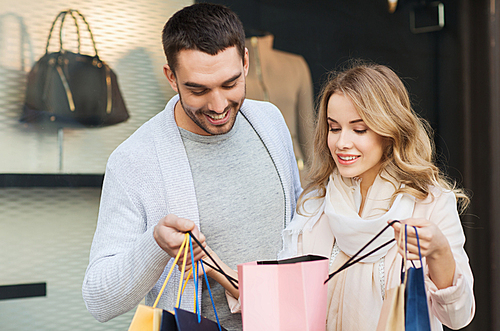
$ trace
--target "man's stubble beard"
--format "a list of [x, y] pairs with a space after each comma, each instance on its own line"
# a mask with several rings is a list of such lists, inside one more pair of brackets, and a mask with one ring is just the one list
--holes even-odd
[[[212, 111], [207, 109], [194, 109], [184, 104], [180, 91], [178, 92], [179, 96], [179, 100], [182, 108], [185, 114], [200, 128], [204, 131], [211, 135], [218, 135], [225, 134], [231, 131], [233, 127], [236, 120], [236, 117], [246, 97], [246, 84], [245, 86], [245, 92], [242, 99], [238, 102], [229, 101], [232, 103], [226, 107], [224, 111], [231, 108], [234, 110], [230, 116], [232, 116], [230, 125], [229, 129], [222, 132], [214, 132], [210, 130], [210, 125], [211, 124], [207, 125], [202, 121], [198, 118], [204, 118], [205, 114], [216, 113]], [[216, 127], [216, 125], [211, 125], [212, 127]], [[196, 116], [200, 114], [200, 117]]]

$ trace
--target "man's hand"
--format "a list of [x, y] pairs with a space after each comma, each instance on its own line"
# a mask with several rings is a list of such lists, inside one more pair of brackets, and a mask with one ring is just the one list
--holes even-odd
[[[169, 214], [159, 221], [154, 230], [154, 237], [159, 246], [172, 257], [176, 256], [183, 241], [184, 241], [185, 233], [189, 231], [197, 238], [204, 247], [206, 246], [205, 237], [198, 229], [193, 221], [184, 218], [180, 218], [173, 214]], [[193, 241], [193, 252], [195, 261], [200, 260], [204, 255], [202, 249]], [[191, 255], [188, 247], [187, 264], [191, 264]], [[182, 254], [178, 262], [179, 268], [182, 264], [183, 258]]]

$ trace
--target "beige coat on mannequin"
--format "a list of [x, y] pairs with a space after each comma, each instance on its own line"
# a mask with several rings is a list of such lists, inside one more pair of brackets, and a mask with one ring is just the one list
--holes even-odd
[[[250, 99], [269, 101], [274, 104], [281, 110], [291, 134], [294, 146], [294, 151], [298, 162], [299, 170], [302, 170], [309, 159], [312, 151], [313, 127], [314, 118], [313, 89], [311, 77], [308, 65], [302, 56], [273, 49], [274, 35], [267, 35], [262, 37], [253, 37], [246, 39], [246, 46], [249, 52], [250, 64], [246, 82], [247, 86], [246, 97]], [[300, 176], [303, 180], [303, 170]]]

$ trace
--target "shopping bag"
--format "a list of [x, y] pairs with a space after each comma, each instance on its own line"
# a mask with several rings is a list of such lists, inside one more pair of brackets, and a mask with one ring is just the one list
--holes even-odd
[[285, 330], [289, 331], [298, 330], [302, 331], [325, 330], [326, 321], [327, 287], [325, 280], [328, 274], [328, 259], [321, 256], [307, 255], [295, 258], [277, 261], [257, 261], [238, 265], [238, 274], [243, 327], [243, 331], [280, 330]]
[[161, 322], [159, 330], [162, 331], [175, 331], [177, 330], [177, 326], [174, 314], [168, 311], [164, 310], [162, 310]]
[[405, 293], [405, 289], [403, 284], [386, 291], [386, 296], [384, 300], [379, 320], [376, 331], [405, 331], [405, 316], [404, 307]]
[[175, 318], [177, 323], [178, 331], [218, 331], [222, 330], [226, 331], [226, 329], [221, 326], [219, 329], [219, 324], [208, 319], [202, 316], [201, 315], [199, 323], [198, 321], [198, 314], [190, 312], [179, 308], [175, 308]]
[[[186, 234], [183, 242], [180, 247], [177, 255], [174, 260], [163, 285], [152, 307], [141, 304], [138, 306], [128, 330], [129, 331], [176, 331], [177, 328], [175, 319], [171, 313], [165, 310], [156, 307], [160, 298], [164, 291], [172, 273], [184, 249], [184, 260], [183, 264], [185, 267], [188, 242], [188, 234]], [[183, 280], [183, 271], [180, 279], [180, 283], [176, 305], [178, 306], [180, 302], [180, 297]]]
[[[403, 261], [401, 276], [401, 281], [399, 285], [393, 288], [389, 289], [386, 288], [385, 295], [376, 331], [405, 331], [405, 289], [407, 281], [407, 274], [402, 270], [406, 270], [407, 258], [405, 254]], [[396, 257], [392, 262], [388, 270], [388, 277], [386, 283], [390, 285], [393, 273], [392, 271], [395, 265]], [[402, 230], [400, 233], [398, 240], [398, 248], [400, 245], [403, 237]], [[406, 235], [404, 238], [406, 246]]]
[[[415, 230], [419, 254], [420, 266], [418, 269], [414, 265], [406, 271], [407, 276], [406, 293], [406, 304], [405, 325], [406, 331], [431, 331], [429, 316], [425, 284], [425, 278], [423, 268], [418, 232], [416, 227], [413, 227]], [[405, 224], [405, 237], [407, 237], [407, 227]]]

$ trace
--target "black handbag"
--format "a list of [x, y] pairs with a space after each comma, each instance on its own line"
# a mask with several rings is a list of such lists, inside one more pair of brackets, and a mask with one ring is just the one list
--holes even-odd
[[[70, 9], [59, 13], [54, 20], [48, 36], [45, 55], [40, 58], [28, 75], [25, 102], [21, 119], [22, 122], [34, 123], [47, 121], [69, 126], [99, 127], [112, 125], [126, 121], [129, 115], [119, 88], [116, 75], [106, 63], [100, 59], [90, 27], [84, 17], [79, 11]], [[78, 44], [78, 52], [74, 53], [64, 49], [62, 34], [64, 22], [67, 17], [71, 17], [76, 25]], [[78, 15], [87, 27], [95, 52], [94, 56], [80, 54], [80, 29], [78, 25]], [[61, 21], [59, 29], [60, 48], [58, 52], [48, 52], [51, 37], [58, 19]]]

